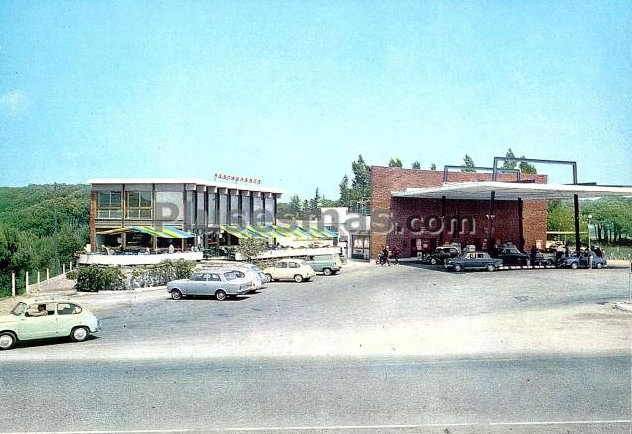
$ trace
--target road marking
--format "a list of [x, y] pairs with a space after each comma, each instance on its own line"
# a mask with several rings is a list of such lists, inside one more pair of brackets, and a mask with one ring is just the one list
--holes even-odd
[[[615, 424], [632, 423], [632, 420], [620, 419], [622, 420], [599, 420], [585, 421], [581, 420], [573, 421], [538, 421], [516, 422], [462, 423], [444, 423], [410, 424], [370, 425], [332, 425], [316, 426], [242, 427], [218, 428], [204, 428], [203, 431], [210, 432], [239, 432], [293, 431], [336, 430], [388, 429], [409, 429], [435, 427], [448, 427], [453, 426], [470, 427], [532, 425], [578, 425], [601, 424]], [[50, 431], [46, 432], [40, 431], [12, 432], [8, 432], [5, 434], [32, 434], [36, 432], [47, 434], [104, 434], [108, 433], [123, 434], [146, 433], [159, 433], [191, 432], [200, 431], [197, 429], [150, 429], [146, 430], [113, 430], [101, 431], [97, 430], [79, 431]]]

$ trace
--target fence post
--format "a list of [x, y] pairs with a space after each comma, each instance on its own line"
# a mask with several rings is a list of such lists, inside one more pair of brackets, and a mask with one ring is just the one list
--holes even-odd
[[30, 272], [26, 271], [25, 280], [25, 293], [28, 294], [29, 292], [29, 273]]
[[66, 272], [66, 265], [67, 264], [63, 263], [62, 268], [62, 274], [65, 274]]
[[74, 270], [73, 269], [73, 265], [72, 261], [69, 263], [70, 267], [70, 271]]
[[50, 278], [50, 270], [51, 269], [47, 268], [46, 273], [46, 280], [49, 280]]
[[38, 285], [40, 284], [41, 280], [41, 273], [39, 270], [37, 273], [37, 281]]
[[15, 296], [16, 294], [16, 277], [14, 271], [12, 274], [12, 296]]

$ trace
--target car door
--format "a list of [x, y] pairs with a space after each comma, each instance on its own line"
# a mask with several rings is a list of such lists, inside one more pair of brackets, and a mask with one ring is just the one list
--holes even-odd
[[204, 287], [203, 285], [204, 291], [204, 295], [214, 295], [216, 291], [221, 285], [222, 280], [219, 273], [209, 273], [205, 278]]
[[[55, 313], [55, 303], [36, 303], [28, 306], [26, 311], [20, 320], [18, 330], [20, 339], [33, 339], [54, 337], [57, 336], [57, 317]], [[40, 306], [44, 306], [43, 311]]]
[[287, 279], [289, 274], [288, 265], [289, 264], [285, 261], [281, 261], [276, 263], [275, 270], [276, 278], [279, 279]]
[[69, 336], [72, 330], [72, 328], [78, 325], [80, 314], [84, 311], [81, 307], [73, 303], [67, 302], [57, 303], [57, 334], [60, 336]]

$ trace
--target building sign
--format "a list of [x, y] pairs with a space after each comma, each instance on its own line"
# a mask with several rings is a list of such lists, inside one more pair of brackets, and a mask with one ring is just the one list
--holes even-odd
[[231, 175], [219, 173], [215, 173], [214, 178], [217, 180], [224, 180], [228, 181], [248, 183], [255, 184], [261, 184], [261, 179], [241, 176]]

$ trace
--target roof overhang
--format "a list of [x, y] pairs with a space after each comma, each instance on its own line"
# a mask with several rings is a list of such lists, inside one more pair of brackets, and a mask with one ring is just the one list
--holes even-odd
[[440, 199], [444, 197], [448, 199], [475, 200], [490, 200], [491, 193], [495, 191], [495, 200], [505, 200], [572, 199], [576, 194], [580, 198], [595, 198], [607, 196], [632, 196], [632, 187], [588, 185], [546, 184], [530, 183], [518, 183], [486, 181], [476, 182], [445, 183], [441, 186], [425, 188], [409, 188], [404, 191], [395, 191], [391, 193], [392, 197], [429, 198]]
[[285, 194], [282, 189], [267, 187], [257, 184], [242, 184], [226, 183], [219, 181], [212, 181], [196, 178], [96, 178], [86, 180], [86, 184], [96, 185], [105, 184], [109, 185], [114, 184], [189, 184], [230, 189], [238, 190], [257, 191], [266, 193]]

